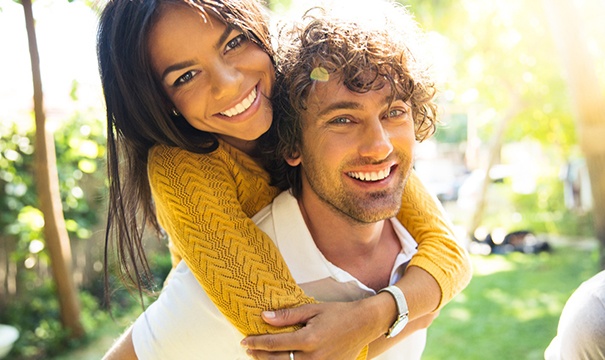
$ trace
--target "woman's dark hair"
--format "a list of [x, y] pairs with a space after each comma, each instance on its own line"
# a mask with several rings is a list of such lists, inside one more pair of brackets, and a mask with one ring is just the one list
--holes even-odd
[[[205, 153], [214, 151], [219, 144], [213, 134], [195, 129], [181, 116], [171, 114], [172, 106], [152, 68], [148, 47], [149, 34], [165, 6], [176, 5], [190, 7], [204, 16], [211, 15], [243, 32], [273, 58], [266, 16], [262, 4], [257, 0], [110, 0], [102, 11], [98, 30], [97, 47], [100, 75], [106, 103], [107, 121], [107, 159], [109, 187], [108, 215], [105, 239], [104, 267], [106, 291], [109, 287], [108, 279], [110, 263], [116, 262], [118, 274], [127, 285], [135, 285], [140, 293], [151, 284], [151, 273], [142, 242], [145, 228], [150, 224], [159, 235], [161, 230], [156, 218], [147, 171], [149, 149], [157, 144], [178, 147], [192, 152]], [[110, 253], [115, 250], [116, 259], [110, 259]]]

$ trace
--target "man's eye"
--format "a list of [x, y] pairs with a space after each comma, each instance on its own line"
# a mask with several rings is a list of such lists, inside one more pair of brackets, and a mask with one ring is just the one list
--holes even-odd
[[345, 117], [338, 117], [340, 118], [336, 118], [330, 121], [331, 124], [343, 124], [350, 123], [351, 121], [351, 120]]
[[399, 109], [391, 109], [388, 114], [388, 118], [389, 116], [390, 118], [402, 116], [405, 112], [403, 110]]
[[228, 42], [226, 46], [225, 52], [227, 52], [236, 48], [240, 46], [246, 41], [247, 41], [247, 37], [243, 34], [240, 34]]

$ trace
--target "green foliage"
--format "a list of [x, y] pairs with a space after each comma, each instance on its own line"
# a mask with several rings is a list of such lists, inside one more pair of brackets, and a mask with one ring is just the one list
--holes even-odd
[[434, 137], [438, 142], [457, 144], [465, 142], [467, 140], [468, 126], [468, 115], [465, 113], [459, 113], [457, 114], [450, 114], [447, 119], [443, 119], [437, 127]]
[[564, 203], [563, 182], [558, 179], [547, 178], [542, 180], [538, 187], [537, 191], [531, 194], [514, 194], [512, 200], [521, 217], [517, 225], [522, 229], [530, 229], [537, 233], [545, 233], [557, 235], [588, 237], [594, 236], [594, 230], [591, 212], [581, 213], [567, 208]]
[[168, 275], [172, 268], [172, 258], [168, 252], [159, 252], [157, 253], [153, 253], [150, 259], [150, 264], [156, 283], [162, 284], [164, 280]]
[[529, 194], [522, 194], [514, 192], [509, 179], [496, 183], [491, 184], [487, 194], [488, 200], [483, 221], [481, 225], [490, 231], [500, 227], [507, 232], [521, 230], [529, 230], [537, 234], [544, 234], [560, 236], [583, 237], [594, 237], [594, 230], [591, 212], [581, 213], [572, 209], [568, 209], [564, 202], [563, 181], [556, 177], [545, 176], [539, 179], [535, 191]]
[[[50, 278], [41, 277], [36, 268], [29, 270], [22, 266], [27, 259], [38, 261], [29, 262], [28, 267], [34, 266], [38, 262], [48, 262], [47, 254], [42, 250], [44, 246], [44, 218], [38, 206], [34, 169], [34, 133], [33, 124], [2, 120], [0, 124], [0, 211], [0, 238], [16, 238], [16, 249], [10, 256], [10, 260], [18, 264], [18, 297], [9, 301], [7, 306], [0, 311], [0, 322], [7, 322], [19, 328], [21, 336], [12, 354], [25, 359], [46, 358], [76, 344], [68, 342], [67, 335], [62, 329], [59, 317], [59, 303]], [[87, 113], [77, 113], [64, 121], [55, 135], [57, 163], [62, 203], [67, 227], [71, 240], [89, 239], [99, 220], [98, 214], [105, 211], [101, 201], [105, 190], [103, 165], [105, 152], [105, 141], [102, 123]], [[99, 300], [84, 292], [80, 292], [80, 299], [82, 306], [82, 322], [86, 331], [93, 330], [104, 316], [98, 308]]]
[[278, 13], [287, 10], [292, 4], [292, 0], [266, 0], [266, 4], [269, 9]]
[[577, 143], [567, 87], [557, 58], [557, 53], [542, 3], [517, 0], [506, 2], [487, 2], [479, 0], [466, 0], [462, 1], [440, 0], [425, 1], [409, 0], [401, 2], [407, 5], [426, 31], [441, 33], [446, 40], [431, 50], [440, 58], [446, 58], [449, 69], [442, 93], [448, 93], [448, 100], [443, 106], [447, 112], [453, 109], [472, 112], [476, 118], [477, 134], [483, 143], [488, 143], [494, 134], [496, 120], [503, 116], [518, 100], [522, 111], [509, 123], [505, 136], [505, 142], [519, 141], [529, 137], [539, 141], [546, 146], [558, 146], [563, 155], [568, 155], [572, 146]]
[[[0, 233], [16, 235], [23, 239], [29, 239], [37, 237], [41, 227], [39, 223], [34, 231], [31, 223], [23, 224], [19, 220], [20, 212], [24, 213], [22, 220], [28, 222], [31, 218], [31, 207], [35, 205], [36, 198], [33, 179], [33, 149], [31, 131], [25, 126], [1, 121], [0, 127]], [[35, 231], [33, 235], [29, 233]]]
[[[510, 230], [525, 228], [542, 233], [588, 236], [593, 235], [591, 214], [577, 213], [565, 208], [562, 186], [555, 169], [562, 166], [571, 158], [578, 155], [578, 141], [568, 89], [546, 15], [546, 6], [556, 6], [546, 2], [459, 0], [406, 0], [401, 2], [407, 5], [425, 31], [440, 34], [438, 43], [430, 43], [438, 65], [441, 60], [445, 63], [445, 78], [440, 97], [445, 126], [439, 128], [435, 138], [440, 142], [465, 144], [465, 128], [459, 118], [467, 113], [472, 146], [486, 149], [497, 136], [498, 123], [509, 111], [514, 115], [508, 122], [503, 136], [504, 144], [532, 141], [541, 145], [540, 151], [545, 157], [532, 160], [541, 173], [548, 165], [550, 174], [544, 174], [535, 193], [528, 195], [513, 194], [509, 183], [490, 185], [484, 225], [490, 228], [506, 226]], [[605, 38], [605, 30], [595, 18], [597, 11], [586, 2], [579, 2], [578, 7], [588, 29], [586, 42], [597, 44]], [[505, 165], [522, 162], [525, 155], [517, 153], [514, 157], [504, 160]], [[603, 59], [603, 51], [595, 51], [597, 59]], [[602, 73], [604, 61], [596, 61]]]
[[75, 114], [62, 128], [55, 136], [57, 155], [57, 163], [66, 224], [69, 232], [77, 238], [86, 239], [91, 236], [90, 228], [99, 222], [97, 215], [102, 207], [102, 200], [106, 191], [104, 185], [105, 171], [103, 171], [105, 152], [105, 140], [102, 122], [98, 120], [90, 120], [81, 114]]
[[[104, 182], [104, 171], [97, 171], [103, 164], [103, 158], [105, 153], [103, 129], [100, 120], [90, 119], [89, 114], [77, 113], [62, 124], [61, 130], [55, 134], [57, 162], [61, 195], [67, 228], [72, 239], [88, 239], [92, 233], [91, 228], [99, 222], [97, 215], [102, 209], [101, 200], [105, 191]], [[43, 216], [37, 208], [37, 196], [34, 177], [34, 133], [32, 124], [20, 124], [2, 121], [0, 125], [0, 212], [0, 233], [15, 236], [18, 240], [19, 254], [15, 255], [19, 258], [25, 257], [30, 242], [34, 240], [43, 241], [42, 231], [44, 224]]]
[[[62, 327], [59, 318], [59, 305], [55, 290], [50, 280], [45, 280], [43, 284], [27, 291], [22, 297], [28, 301], [15, 301], [8, 304], [7, 308], [0, 312], [0, 323], [7, 323], [17, 327], [20, 332], [20, 336], [11, 353], [14, 359], [44, 359], [62, 352], [67, 348], [82, 346], [89, 338], [78, 341], [68, 340], [68, 335]], [[107, 321], [107, 314], [99, 310], [96, 299], [85, 292], [80, 292], [81, 314], [82, 323], [87, 333], [93, 333], [100, 323]], [[27, 273], [27, 277], [32, 281], [36, 274]]]

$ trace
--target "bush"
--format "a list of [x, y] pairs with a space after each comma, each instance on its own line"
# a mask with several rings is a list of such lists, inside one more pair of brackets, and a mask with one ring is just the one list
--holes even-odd
[[[20, 336], [11, 353], [13, 359], [45, 359], [61, 353], [67, 348], [74, 348], [87, 342], [91, 337], [87, 337], [77, 341], [69, 340], [69, 335], [62, 327], [60, 322], [59, 305], [56, 293], [51, 281], [47, 280], [42, 285], [20, 295], [21, 301], [14, 301], [8, 304], [5, 310], [0, 315], [0, 322], [15, 326], [20, 332]], [[107, 314], [100, 310], [96, 299], [86, 292], [79, 292], [79, 298], [81, 305], [81, 319], [86, 333], [92, 333], [102, 323], [108, 319]]]
[[508, 180], [498, 183], [491, 183], [487, 195], [488, 199], [483, 220], [481, 225], [490, 231], [502, 227], [507, 233], [520, 230], [529, 230], [536, 234], [543, 234], [578, 237], [594, 237], [594, 230], [591, 212], [580, 212], [566, 207], [563, 192], [563, 183], [559, 178], [545, 177], [540, 180], [535, 191], [529, 194], [521, 194], [513, 192], [511, 184]]
[[[55, 136], [57, 163], [61, 196], [67, 229], [71, 239], [88, 239], [92, 234], [92, 229], [98, 222], [98, 213], [102, 212], [101, 203], [105, 190], [105, 171], [96, 171], [104, 164], [105, 140], [101, 121], [90, 117], [86, 114], [77, 113], [64, 122], [61, 129]], [[29, 246], [32, 241], [43, 241], [42, 233], [44, 224], [43, 216], [37, 208], [38, 202], [34, 176], [34, 155], [33, 151], [34, 135], [33, 125], [1, 121], [0, 126], [0, 221], [0, 233], [16, 237], [18, 241], [16, 257], [20, 259], [29, 256]]]

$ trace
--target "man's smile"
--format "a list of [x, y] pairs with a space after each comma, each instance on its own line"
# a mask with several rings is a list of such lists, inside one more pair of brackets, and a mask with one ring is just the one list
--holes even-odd
[[380, 181], [385, 179], [391, 174], [392, 167], [388, 167], [379, 171], [361, 172], [347, 172], [346, 174], [351, 178], [363, 181], [373, 181], [371, 182]]

